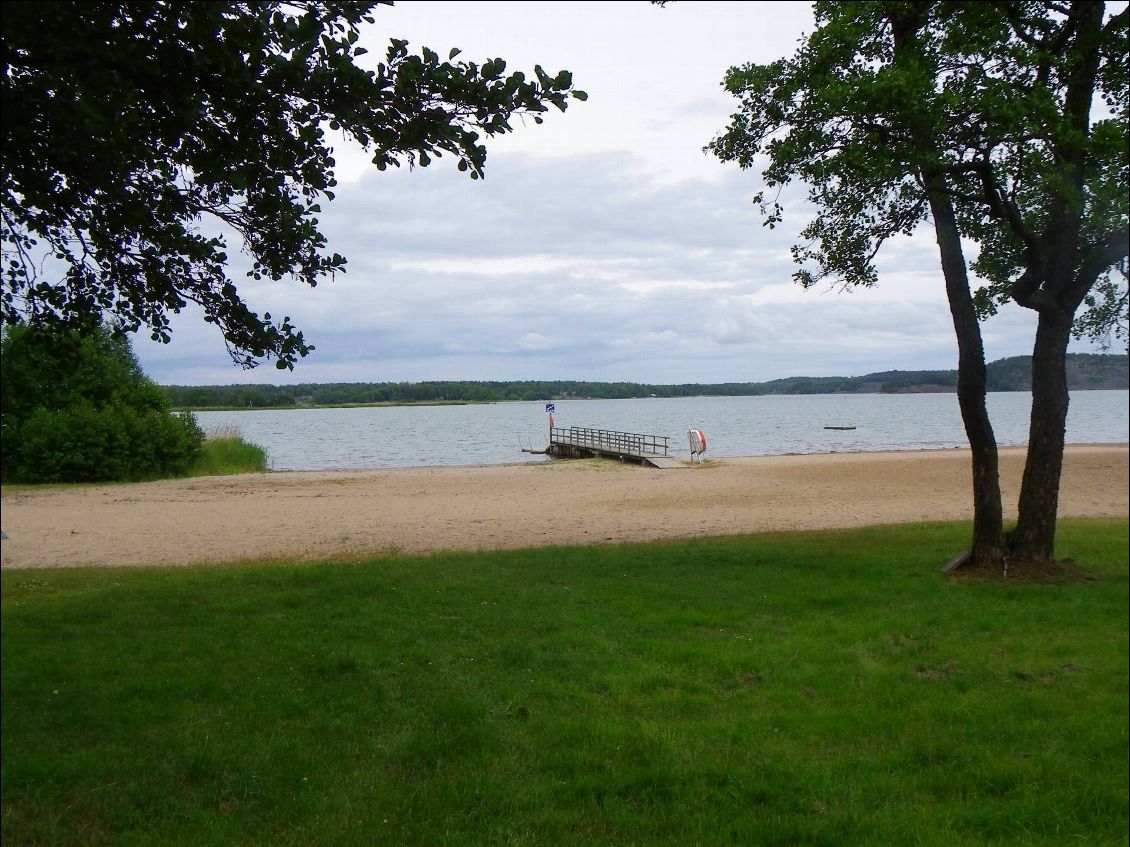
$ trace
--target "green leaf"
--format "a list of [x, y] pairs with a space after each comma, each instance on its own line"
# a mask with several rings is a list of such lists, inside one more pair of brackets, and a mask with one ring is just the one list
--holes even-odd
[[[540, 91], [519, 72], [499, 83], [507, 62], [498, 58], [451, 67], [427, 46], [412, 56], [406, 39], [392, 38], [375, 70], [358, 67], [358, 22], [372, 19], [373, 2], [297, 4], [125, 3], [7, 3], [1, 17], [7, 69], [0, 79], [5, 107], [18, 103], [21, 121], [5, 121], [3, 213], [5, 261], [0, 317], [4, 324], [63, 316], [75, 325], [108, 315], [126, 326], [146, 329], [159, 340], [169, 336], [168, 317], [190, 301], [200, 304], [206, 320], [222, 333], [234, 363], [249, 368], [266, 354], [289, 366], [313, 349], [289, 323], [274, 328], [250, 308], [234, 281], [224, 246], [198, 234], [224, 222], [250, 259], [249, 279], [291, 280], [311, 286], [346, 266], [343, 258], [326, 254], [326, 239], [319, 229], [320, 200], [333, 200], [335, 162], [324, 131], [346, 132], [367, 149], [378, 172], [406, 162], [426, 166], [450, 149], [459, 170], [479, 179], [487, 154], [478, 137], [512, 131], [512, 117], [562, 107], [571, 92], [547, 85], [572, 79], [565, 71], [550, 79], [539, 66]], [[63, 268], [45, 277], [28, 258], [36, 244]]]

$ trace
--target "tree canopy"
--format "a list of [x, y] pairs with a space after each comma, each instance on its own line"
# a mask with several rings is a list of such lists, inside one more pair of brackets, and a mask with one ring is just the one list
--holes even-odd
[[382, 60], [361, 66], [360, 27], [374, 23], [379, 2], [21, 2], [9, 1], [0, 17], [3, 99], [3, 322], [80, 325], [108, 316], [127, 331], [146, 327], [155, 341], [170, 340], [170, 316], [195, 302], [223, 334], [233, 360], [247, 368], [270, 356], [287, 369], [313, 348], [289, 319], [253, 312], [228, 272], [232, 246], [248, 255], [251, 279], [292, 279], [311, 286], [345, 269], [346, 258], [330, 251], [318, 221], [322, 201], [334, 198], [334, 159], [326, 131], [340, 131], [366, 148], [378, 170], [403, 164], [422, 167], [447, 154], [472, 178], [482, 177], [486, 156], [483, 137], [510, 132], [514, 116], [528, 114], [538, 123], [551, 106], [564, 111], [571, 98], [584, 99], [568, 71], [507, 72], [506, 62], [495, 57], [478, 64], [423, 48], [417, 55], [404, 40], [391, 39]]
[[[1014, 561], [1051, 562], [1068, 402], [1065, 353], [1072, 334], [1126, 339], [1130, 149], [1127, 38], [1129, 10], [1107, 15], [1104, 3], [1091, 0], [996, 0], [981, 3], [923, 2], [816, 2], [816, 30], [794, 56], [771, 63], [730, 69], [725, 85], [740, 101], [739, 110], [709, 150], [744, 167], [762, 166], [767, 189], [757, 197], [769, 227], [782, 221], [781, 189], [795, 180], [808, 185], [808, 200], [817, 211], [791, 251], [799, 267], [794, 277], [806, 287], [828, 278], [849, 287], [877, 283], [876, 254], [892, 237], [911, 234], [928, 218], [933, 220], [943, 278], [958, 345], [958, 397], [973, 456], [974, 528], [971, 559], [994, 567]], [[995, 439], [985, 404], [987, 380], [979, 318], [1010, 301], [1038, 313], [1032, 360], [1032, 413], [1027, 460], [1015, 531], [1004, 534]], [[971, 290], [970, 268], [981, 278], [976, 291]], [[967, 244], [976, 246], [973, 262], [966, 259]]]
[[[718, 157], [748, 167], [763, 164], [767, 190], [757, 196], [769, 226], [778, 224], [784, 212], [778, 191], [795, 179], [809, 185], [808, 199], [818, 210], [791, 251], [799, 266], [795, 278], [806, 287], [823, 280], [867, 286], [877, 283], [874, 258], [889, 238], [912, 233], [930, 212], [924, 174], [942, 174], [963, 235], [980, 248], [971, 268], [984, 280], [975, 297], [982, 316], [991, 314], [1008, 299], [1035, 310], [1085, 308], [1075, 329], [1098, 338], [1108, 332], [1127, 339], [1128, 158], [1127, 9], [1103, 21], [1103, 3], [1028, 2], [816, 2], [817, 30], [795, 56], [768, 64], [731, 68], [724, 84], [741, 102], [728, 128], [709, 147]], [[1065, 240], [1074, 241], [1073, 264], [1056, 269], [1055, 247]]]

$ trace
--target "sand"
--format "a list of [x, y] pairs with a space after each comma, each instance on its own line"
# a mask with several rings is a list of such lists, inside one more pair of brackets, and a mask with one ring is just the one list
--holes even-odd
[[[1, 489], [3, 531], [0, 561], [4, 568], [98, 566], [188, 565], [266, 559], [317, 559], [395, 551], [480, 550], [637, 541], [971, 518], [970, 461], [967, 449], [923, 452], [860, 453], [720, 459], [703, 466], [664, 470], [606, 461], [561, 461], [520, 465], [326, 472], [283, 472], [118, 485]], [[1059, 504], [1061, 516], [1128, 517], [1128, 448], [1126, 444], [1068, 446]], [[1007, 517], [1013, 517], [1025, 453], [1022, 447], [1001, 450], [1001, 479]]]

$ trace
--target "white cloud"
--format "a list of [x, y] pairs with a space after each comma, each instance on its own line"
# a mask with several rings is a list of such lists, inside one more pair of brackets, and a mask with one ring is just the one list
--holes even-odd
[[620, 284], [622, 288], [633, 295], [643, 298], [648, 298], [662, 294], [668, 295], [678, 293], [684, 293], [726, 290], [734, 288], [735, 284], [730, 282], [714, 282], [705, 280], [678, 279], [680, 280], [647, 280], [627, 281]]
[[[440, 50], [459, 45], [468, 59], [503, 56], [512, 68], [569, 68], [591, 99], [488, 143], [487, 179], [472, 182], [445, 158], [425, 169], [375, 172], [357, 152], [339, 144], [340, 187], [320, 218], [331, 249], [348, 256], [348, 272], [311, 290], [293, 283], [242, 285], [252, 308], [290, 317], [318, 349], [291, 374], [266, 366], [248, 373], [233, 369], [216, 332], [190, 312], [176, 321], [173, 346], [138, 341], [138, 355], [150, 375], [165, 383], [369, 381], [441, 379], [609, 379], [659, 383], [764, 380], [794, 375], [855, 374], [895, 368], [952, 368], [957, 356], [930, 231], [888, 244], [879, 256], [880, 285], [853, 293], [797, 287], [789, 249], [811, 213], [800, 187], [789, 188], [786, 220], [774, 230], [765, 229], [751, 199], [759, 187], [758, 174], [722, 165], [700, 149], [724, 126], [736, 103], [719, 86], [727, 67], [747, 61], [770, 61], [791, 51], [812, 18], [808, 3], [674, 3], [662, 9], [640, 2], [550, 4], [405, 2], [377, 10], [377, 27], [365, 44], [378, 59], [390, 34]], [[1032, 317], [1015, 307], [984, 325], [989, 359], [1030, 350]]]
[[411, 271], [438, 274], [493, 276], [542, 273], [575, 267], [578, 263], [574, 261], [546, 256], [532, 255], [533, 256], [485, 257], [466, 256], [446, 259], [396, 260], [389, 262], [389, 270], [394, 271]]
[[522, 350], [546, 350], [550, 349], [554, 346], [554, 342], [548, 337], [540, 333], [532, 332], [523, 335], [518, 341], [518, 348]]

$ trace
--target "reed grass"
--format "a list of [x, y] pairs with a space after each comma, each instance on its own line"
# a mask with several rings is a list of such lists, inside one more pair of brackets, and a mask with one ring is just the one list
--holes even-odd
[[268, 470], [268, 455], [262, 447], [245, 441], [240, 430], [233, 426], [215, 428], [207, 432], [201, 454], [191, 467], [187, 476], [191, 477], [264, 472]]

